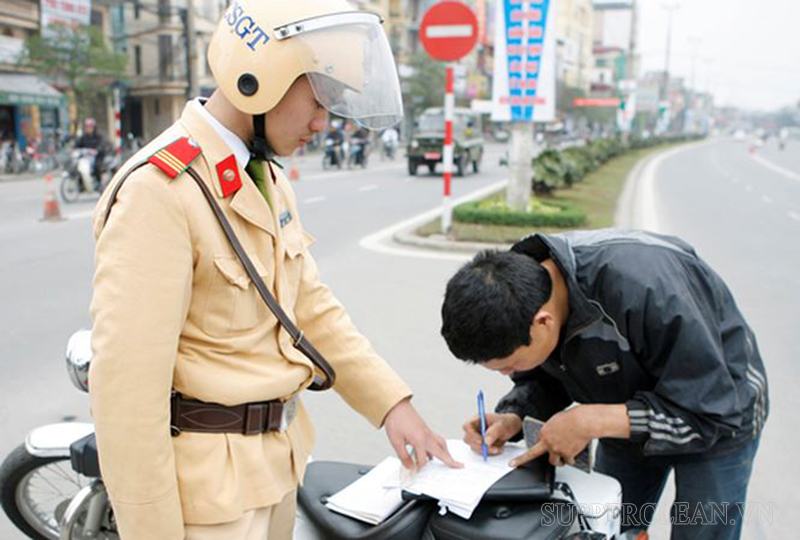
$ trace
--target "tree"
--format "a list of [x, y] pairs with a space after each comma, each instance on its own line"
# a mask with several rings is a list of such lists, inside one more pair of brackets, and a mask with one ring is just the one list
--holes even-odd
[[444, 103], [445, 67], [443, 63], [433, 60], [425, 52], [418, 52], [410, 59], [410, 66], [414, 73], [404, 81], [404, 93], [406, 101], [405, 107], [415, 118], [425, 109], [431, 107], [442, 107]]
[[112, 89], [112, 83], [124, 77], [127, 60], [127, 55], [112, 51], [108, 46], [99, 28], [92, 26], [79, 26], [74, 28], [63, 25], [50, 25], [43, 34], [30, 36], [26, 41], [19, 61], [20, 65], [30, 68], [46, 77], [66, 92], [71, 106], [74, 106], [79, 118], [90, 116], [93, 109], [99, 101], [108, 96]]

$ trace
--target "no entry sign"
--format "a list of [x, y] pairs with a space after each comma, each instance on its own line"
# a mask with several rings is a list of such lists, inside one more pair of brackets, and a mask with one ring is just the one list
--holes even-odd
[[460, 2], [449, 0], [445, 0], [434, 5], [425, 12], [420, 27], [420, 39], [427, 53], [436, 60], [450, 62], [458, 60], [470, 52], [476, 44], [478, 35], [478, 25], [476, 16], [468, 6]]

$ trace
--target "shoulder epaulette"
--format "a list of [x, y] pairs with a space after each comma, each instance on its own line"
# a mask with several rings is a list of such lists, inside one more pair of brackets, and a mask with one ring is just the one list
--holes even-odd
[[182, 137], [163, 148], [150, 157], [148, 161], [160, 169], [172, 179], [174, 179], [188, 168], [191, 163], [201, 152], [201, 148], [194, 140], [187, 137]]

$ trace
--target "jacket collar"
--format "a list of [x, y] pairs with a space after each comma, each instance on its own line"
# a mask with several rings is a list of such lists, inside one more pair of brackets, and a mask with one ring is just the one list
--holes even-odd
[[551, 258], [563, 274], [568, 290], [569, 314], [561, 338], [562, 343], [568, 340], [572, 335], [588, 325], [601, 319], [603, 315], [598, 308], [589, 301], [578, 284], [576, 276], [576, 264], [575, 257], [568, 234], [547, 235], [535, 234], [522, 239], [513, 246], [510, 250], [533, 257], [538, 262]]
[[[223, 138], [195, 107], [199, 104], [188, 102], [185, 107], [180, 118], [179, 122], [191, 137], [197, 141], [202, 150], [202, 154], [208, 170], [207, 180], [219, 199], [225, 198], [221, 186], [225, 180], [220, 176], [222, 172], [218, 170], [217, 165], [235, 154], [233, 149], [225, 142]], [[269, 206], [250, 177], [245, 171], [246, 163], [242, 164], [235, 160], [236, 173], [241, 181], [241, 187], [231, 196], [230, 207], [245, 220], [260, 228], [269, 234], [275, 237], [275, 227], [273, 215]], [[276, 200], [272, 182], [266, 182], [267, 187], [270, 191], [271, 200]]]

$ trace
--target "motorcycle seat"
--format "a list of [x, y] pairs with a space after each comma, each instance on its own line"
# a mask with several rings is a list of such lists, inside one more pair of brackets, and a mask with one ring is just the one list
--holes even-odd
[[101, 477], [95, 434], [92, 433], [74, 442], [70, 446], [70, 456], [72, 469], [78, 473], [88, 477], [97, 478]]
[[333, 512], [325, 506], [326, 499], [353, 482], [373, 467], [369, 466], [338, 462], [319, 461], [309, 463], [305, 475], [303, 485], [298, 491], [298, 504], [323, 538], [327, 540], [418, 540], [423, 537], [423, 532], [436, 505], [423, 501], [407, 501], [391, 516], [380, 524], [374, 526]]

